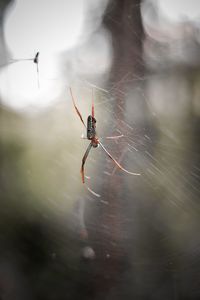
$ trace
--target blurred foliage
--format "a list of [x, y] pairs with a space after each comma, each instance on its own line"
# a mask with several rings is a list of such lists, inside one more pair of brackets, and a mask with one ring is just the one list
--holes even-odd
[[[132, 14], [127, 22], [128, 4], [134, 9], [131, 0], [112, 2], [104, 22], [111, 30], [119, 32], [121, 37], [121, 43], [118, 42], [118, 35], [113, 39], [119, 48], [117, 58], [119, 65], [115, 64], [112, 72], [116, 82], [114, 90], [117, 100], [105, 97], [97, 109], [98, 130], [108, 135], [107, 129], [113, 131], [120, 128], [126, 129], [130, 138], [129, 143], [108, 142], [108, 149], [120, 156], [124, 149], [128, 152], [126, 160], [128, 166], [135, 165], [142, 170], [142, 176], [135, 177], [123, 176], [123, 172], [113, 172], [114, 167], [101, 151], [91, 153], [87, 171], [92, 164], [95, 187], [99, 185], [104, 202], [82, 192], [84, 188], [80, 179], [80, 164], [85, 147], [79, 137], [77, 127], [81, 124], [66, 102], [58, 101], [55, 105], [39, 113], [32, 112], [26, 115], [18, 114], [1, 106], [0, 111], [0, 184], [1, 198], [0, 221], [0, 275], [4, 274], [3, 264], [8, 274], [8, 285], [0, 278], [0, 289], [9, 291], [8, 286], [19, 279], [18, 285], [28, 289], [28, 295], [16, 298], [23, 299], [100, 299], [176, 299], [177, 290], [181, 299], [198, 299], [199, 294], [198, 275], [200, 270], [199, 261], [199, 217], [200, 209], [199, 202], [200, 152], [199, 133], [200, 129], [199, 74], [199, 67], [173, 66], [153, 69], [142, 73], [144, 65], [141, 56], [142, 41], [141, 36], [129, 29], [134, 25], [135, 19]], [[82, 221], [81, 216], [85, 220], [89, 235], [89, 241], [96, 253], [96, 260], [86, 262], [81, 256], [81, 250], [88, 242], [79, 239], [74, 224]], [[75, 205], [82, 201], [82, 214], [78, 212], [76, 220], [72, 222]], [[112, 6], [114, 10], [114, 16], [121, 21], [113, 23]], [[122, 45], [124, 62], [119, 59]], [[139, 11], [139, 1], [135, 1], [135, 5]], [[139, 48], [135, 52], [135, 39]], [[123, 15], [119, 10], [123, 5]], [[142, 28], [139, 20], [139, 33]], [[135, 63], [138, 67], [132, 70]], [[123, 43], [125, 36], [127, 45]], [[131, 46], [130, 34], [133, 40]], [[82, 106], [87, 108], [84, 101]], [[99, 172], [102, 176], [95, 176]]]

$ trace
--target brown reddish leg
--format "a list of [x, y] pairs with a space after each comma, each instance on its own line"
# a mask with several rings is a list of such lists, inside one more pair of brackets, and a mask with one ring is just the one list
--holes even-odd
[[86, 126], [84, 122], [81, 114], [78, 109], [76, 105], [75, 100], [72, 93], [72, 89], [70, 88], [69, 87], [71, 96], [73, 103], [74, 107], [76, 111], [76, 112], [78, 115], [81, 121], [85, 128], [86, 128]]
[[80, 173], [81, 171], [82, 181], [84, 183], [85, 183], [84, 168], [85, 163], [89, 153], [92, 147], [92, 143], [90, 143], [82, 159], [82, 164], [81, 169]]
[[92, 91], [92, 116], [94, 119], [94, 97], [93, 88]]
[[106, 149], [100, 141], [98, 141], [99, 144], [109, 157], [120, 169], [127, 173], [133, 175], [138, 176], [141, 174], [139, 173], [134, 173], [127, 170], [122, 167], [118, 162]]

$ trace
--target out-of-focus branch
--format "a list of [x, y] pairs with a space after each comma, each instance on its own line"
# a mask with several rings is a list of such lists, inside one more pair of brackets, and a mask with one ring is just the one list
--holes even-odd
[[[126, 104], [126, 96], [127, 82], [131, 83], [131, 79], [143, 75], [142, 52], [143, 31], [140, 10], [140, 0], [114, 0], [109, 3], [103, 21], [106, 28], [110, 31], [112, 39], [113, 55], [113, 63], [108, 84], [108, 90], [110, 90], [113, 98], [113, 114], [118, 121], [118, 128], [123, 131], [123, 125], [126, 120], [125, 108]], [[89, 234], [94, 243], [100, 245], [96, 249], [98, 258], [102, 259], [105, 263], [106, 273], [113, 279], [118, 276], [119, 267], [126, 257], [126, 253], [124, 241], [123, 223], [126, 217], [123, 212], [122, 206], [126, 201], [124, 197], [123, 171], [117, 169], [113, 172], [114, 167], [113, 163], [108, 160], [106, 169], [112, 176], [105, 177], [101, 190], [103, 199], [109, 204], [100, 206], [98, 212], [95, 212], [95, 219], [96, 227], [95, 234]], [[111, 150], [115, 158], [120, 161], [120, 157], [123, 156], [124, 146], [120, 143], [115, 143]], [[106, 284], [111, 284], [101, 279], [106, 291]], [[107, 134], [116, 135], [114, 127], [113, 131]], [[99, 274], [100, 277], [105, 275]], [[126, 77], [126, 81], [122, 79]], [[111, 129], [113, 124], [110, 124]], [[102, 268], [98, 271], [101, 272]], [[113, 116], [111, 115], [111, 121]]]

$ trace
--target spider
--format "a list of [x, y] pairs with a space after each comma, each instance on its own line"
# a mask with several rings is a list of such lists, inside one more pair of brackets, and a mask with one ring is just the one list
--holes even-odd
[[8, 64], [16, 63], [22, 61], [33, 61], [33, 63], [35, 63], [37, 67], [37, 79], [38, 87], [40, 86], [39, 83], [39, 65], [38, 67], [39, 61], [39, 52], [37, 52], [35, 56], [32, 58], [26, 58], [16, 59], [12, 59]]
[[[131, 172], [122, 167], [119, 163], [107, 150], [101, 142], [96, 133], [96, 120], [94, 114], [94, 105], [93, 96], [92, 99], [92, 108], [91, 115], [88, 116], [87, 121], [87, 126], [86, 126], [81, 114], [78, 109], [76, 105], [74, 97], [72, 93], [72, 89], [70, 87], [70, 92], [72, 100], [75, 110], [87, 132], [87, 138], [90, 142], [90, 143], [82, 159], [81, 171], [80, 169], [82, 179], [82, 183], [85, 183], [84, 166], [90, 151], [92, 147], [95, 148], [99, 147], [97, 146], [101, 146], [101, 147], [108, 156], [116, 165], [118, 167], [123, 171], [131, 175], [137, 176], [141, 174], [137, 173]], [[117, 139], [121, 137], [123, 137], [123, 135], [119, 135], [121, 136], [106, 137], [109, 139]]]

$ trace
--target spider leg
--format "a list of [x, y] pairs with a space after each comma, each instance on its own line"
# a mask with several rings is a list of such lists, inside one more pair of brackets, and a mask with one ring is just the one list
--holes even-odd
[[100, 195], [95, 192], [88, 186], [87, 187], [88, 191], [95, 196], [99, 198], [100, 197], [102, 196]]
[[98, 141], [103, 150], [104, 150], [111, 160], [113, 160], [113, 161], [120, 169], [129, 174], [132, 175], [138, 176], [142, 174], [131, 172], [123, 168], [118, 162], [106, 149], [100, 141]]
[[15, 59], [15, 61], [33, 61], [35, 59], [31, 58], [18, 58], [20, 59]]
[[125, 137], [122, 133], [121, 135], [115, 136], [103, 137], [103, 139], [118, 139], [124, 137]]
[[39, 66], [37, 61], [36, 65], [37, 69], [37, 78], [38, 88], [40, 88], [39, 77]]
[[72, 93], [72, 89], [70, 87], [69, 90], [70, 88], [70, 93], [72, 98], [73, 104], [77, 114], [78, 114], [79, 117], [81, 121], [85, 128], [86, 128], [86, 126], [84, 122], [81, 114], [78, 109], [76, 105], [75, 100]]
[[94, 119], [94, 98], [93, 87], [92, 90], [92, 116]]
[[90, 143], [82, 159], [81, 172], [80, 170], [82, 178], [82, 182], [85, 183], [84, 168], [85, 163], [89, 153], [92, 147], [92, 143]]

